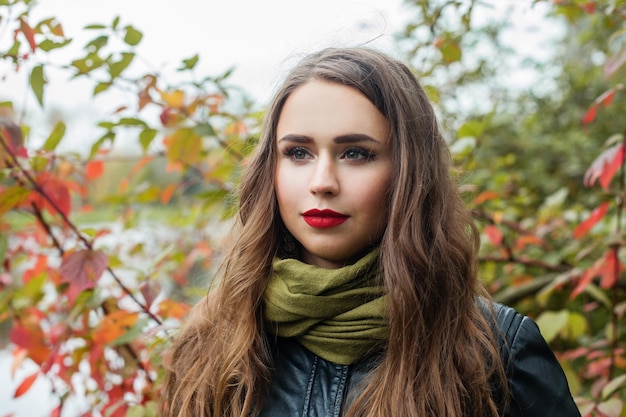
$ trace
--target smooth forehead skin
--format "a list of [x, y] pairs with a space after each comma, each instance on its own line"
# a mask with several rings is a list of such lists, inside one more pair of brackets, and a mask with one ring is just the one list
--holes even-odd
[[[387, 143], [387, 120], [365, 96], [353, 88], [341, 84], [318, 80], [312, 80], [297, 88], [289, 97], [279, 116], [277, 131], [277, 138], [279, 139], [286, 134], [295, 133], [308, 136], [333, 137], [347, 134], [366, 133], [381, 142]], [[287, 132], [290, 126], [297, 126], [298, 132]], [[333, 105], [335, 103], [342, 103], [340, 109]], [[324, 123], [320, 124], [321, 119]]]

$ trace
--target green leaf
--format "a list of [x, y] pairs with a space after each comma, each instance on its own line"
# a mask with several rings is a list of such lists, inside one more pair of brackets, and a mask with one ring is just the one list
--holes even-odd
[[216, 134], [215, 129], [208, 123], [200, 123], [193, 127], [194, 132], [199, 135], [204, 137], [211, 136], [215, 136]]
[[113, 20], [111, 28], [115, 30], [119, 24], [120, 20], [120, 18], [121, 17], [117, 16]]
[[55, 42], [49, 39], [45, 39], [38, 44], [38, 48], [42, 50], [47, 52], [51, 50], [61, 48], [67, 45], [71, 42], [71, 39], [67, 39], [61, 42]]
[[105, 29], [106, 27], [105, 25], [99, 24], [91, 24], [84, 27], [85, 30], [96, 30]]
[[8, 247], [8, 234], [4, 233], [3, 233], [1, 234], [0, 235], [0, 265], [3, 265], [6, 258], [6, 254]]
[[543, 313], [537, 318], [536, 322], [540, 329], [543, 336], [548, 343], [555, 339], [558, 334], [567, 326], [569, 313], [567, 310], [561, 310], [556, 312], [551, 311], [547, 311]]
[[126, 29], [125, 27], [126, 31], [124, 38], [124, 42], [131, 46], [135, 46], [140, 43], [141, 39], [142, 41], [143, 34], [132, 26], [127, 26]]
[[10, 49], [6, 52], [6, 55], [12, 57], [17, 57], [19, 53], [19, 48], [20, 50], [21, 43], [19, 40], [15, 40], [12, 45]]
[[607, 399], [620, 389], [626, 387], [626, 373], [611, 380], [602, 390], [602, 398]]
[[120, 125], [131, 126], [138, 126], [147, 127], [147, 125], [143, 120], [136, 118], [121, 118], [118, 124]]
[[88, 43], [85, 48], [86, 49], [90, 52], [94, 52], [99, 50], [100, 49], [108, 43], [108, 35], [102, 35], [95, 38]]
[[183, 66], [182, 67], [177, 70], [179, 71], [190, 70], [194, 68], [198, 62], [199, 60], [199, 55], [197, 54], [192, 57], [187, 59], [182, 60], [183, 64]]
[[43, 107], [43, 100], [44, 88], [46, 81], [44, 76], [43, 65], [36, 65], [33, 69], [30, 75], [30, 84], [33, 91], [41, 107]]
[[98, 152], [102, 146], [105, 142], [113, 142], [116, 136], [114, 132], [110, 131], [108, 131], [92, 145], [89, 157], [89, 159], [92, 159]]
[[153, 129], [145, 129], [140, 132], [139, 136], [139, 140], [141, 145], [144, 152], [148, 152], [147, 151], [150, 145], [156, 136], [157, 132], [157, 130]]
[[120, 76], [123, 71], [131, 64], [135, 56], [135, 53], [123, 52], [122, 57], [119, 61], [115, 62], [109, 64], [109, 72], [112, 80]]
[[110, 88], [112, 84], [109, 82], [100, 82], [95, 86], [93, 94], [94, 96], [109, 89]]
[[54, 151], [64, 136], [66, 129], [66, 125], [62, 121], [58, 121], [43, 146], [43, 150], [48, 151]]

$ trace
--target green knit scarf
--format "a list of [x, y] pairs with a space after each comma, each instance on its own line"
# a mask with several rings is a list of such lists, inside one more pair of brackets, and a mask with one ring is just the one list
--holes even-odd
[[383, 288], [376, 279], [378, 268], [378, 250], [374, 250], [354, 264], [337, 269], [327, 269], [307, 264], [294, 259], [275, 259], [273, 263], [273, 273], [265, 292], [265, 321], [268, 331], [282, 337], [294, 337], [305, 347], [320, 357], [338, 364], [348, 365], [380, 349], [388, 337], [386, 306], [386, 298]]

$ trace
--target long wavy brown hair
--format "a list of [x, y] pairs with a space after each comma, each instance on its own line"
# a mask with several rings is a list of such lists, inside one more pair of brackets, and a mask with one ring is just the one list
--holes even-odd
[[506, 397], [506, 379], [490, 317], [481, 300], [488, 297], [478, 281], [476, 262], [479, 238], [470, 214], [459, 195], [451, 170], [451, 159], [428, 97], [408, 67], [388, 55], [366, 48], [325, 49], [303, 59], [287, 76], [277, 91], [266, 115], [263, 132], [256, 150], [242, 177], [239, 190], [239, 209], [230, 244], [221, 267], [217, 286], [194, 309], [176, 338], [165, 382], [161, 409], [164, 415], [180, 417], [236, 417], [257, 415], [268, 389], [271, 362], [263, 326], [263, 295], [271, 270], [271, 261], [284, 244], [286, 231], [278, 214], [274, 185], [276, 161], [276, 128], [284, 102], [295, 89], [314, 78], [352, 87], [364, 94], [388, 120], [394, 170], [389, 197], [389, 218], [380, 245], [381, 274], [388, 297], [389, 341], [363, 389], [344, 412], [346, 416], [399, 417], [496, 417], [502, 413], [499, 392]]

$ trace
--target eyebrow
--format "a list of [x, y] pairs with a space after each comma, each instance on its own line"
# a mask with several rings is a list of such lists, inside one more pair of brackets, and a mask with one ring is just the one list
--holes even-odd
[[[356, 134], [347, 134], [338, 136], [332, 139], [335, 143], [340, 144], [363, 142], [370, 142], [381, 143], [380, 141], [368, 135], [355, 133]], [[286, 141], [291, 142], [306, 144], [314, 142], [313, 138], [305, 135], [293, 134], [288, 134], [281, 138], [278, 142]]]

